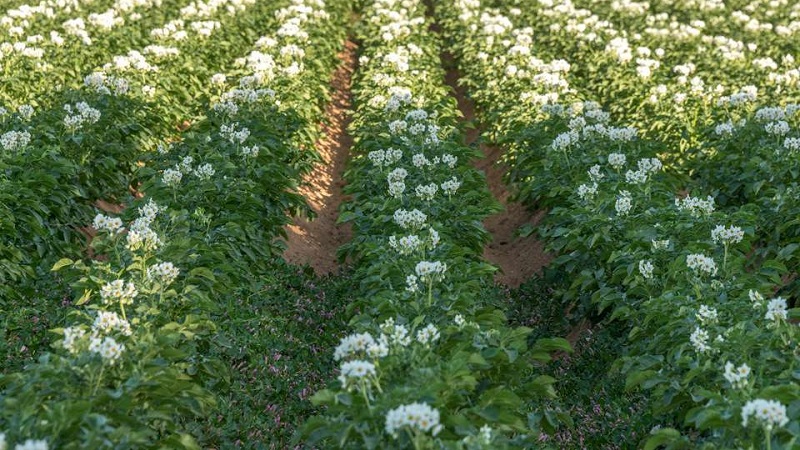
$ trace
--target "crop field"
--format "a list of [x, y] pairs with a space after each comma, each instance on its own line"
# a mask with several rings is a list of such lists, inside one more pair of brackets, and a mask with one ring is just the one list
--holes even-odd
[[45, 0], [0, 0], [0, 450], [124, 449], [743, 449], [800, 450], [800, 3], [789, 0]]

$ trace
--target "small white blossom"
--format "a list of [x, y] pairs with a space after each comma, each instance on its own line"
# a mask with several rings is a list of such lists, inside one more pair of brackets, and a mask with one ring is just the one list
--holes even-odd
[[558, 135], [551, 144], [551, 149], [558, 151], [565, 151], [580, 141], [580, 136], [577, 132], [573, 131], [569, 131]]
[[15, 445], [15, 450], [48, 450], [48, 446], [47, 441], [43, 440], [38, 440], [28, 439], [21, 443]]
[[388, 345], [384, 342], [378, 342], [378, 343], [367, 346], [367, 354], [370, 358], [377, 359], [382, 358], [388, 355], [389, 351]]
[[118, 360], [125, 349], [125, 345], [117, 342], [113, 337], [106, 336], [102, 339], [98, 338], [92, 338], [89, 349], [91, 352], [99, 354], [105, 361], [112, 365]]
[[65, 104], [64, 109], [67, 113], [67, 115], [63, 120], [65, 127], [69, 130], [73, 132], [84, 127], [86, 125], [94, 124], [99, 121], [101, 114], [99, 110], [91, 107], [86, 102], [80, 102], [74, 105]]
[[398, 240], [393, 234], [389, 239], [390, 246], [402, 255], [409, 255], [416, 252], [423, 247], [423, 241], [416, 235], [411, 235], [402, 237]]
[[628, 170], [625, 175], [626, 182], [630, 184], [643, 184], [647, 182], [648, 178], [648, 172], [641, 170], [634, 171]]
[[85, 335], [85, 330], [75, 327], [69, 327], [64, 329], [64, 339], [62, 344], [64, 348], [68, 351], [73, 354], [77, 353], [78, 349], [77, 346], [77, 342], [81, 340]]
[[695, 317], [702, 323], [706, 325], [716, 322], [718, 317], [718, 313], [716, 309], [705, 305], [701, 305]]
[[403, 182], [408, 175], [408, 172], [403, 168], [396, 168], [388, 174], [387, 178], [389, 182]]
[[686, 259], [687, 267], [692, 270], [693, 270], [696, 275], [708, 275], [713, 276], [717, 274], [717, 266], [713, 258], [700, 254], [689, 254]]
[[253, 145], [249, 147], [245, 146], [241, 146], [241, 152], [244, 157], [249, 158], [255, 158], [258, 156], [260, 149], [258, 145]]
[[786, 411], [786, 407], [779, 402], [774, 400], [758, 399], [747, 401], [742, 410], [742, 426], [746, 428], [752, 417], [762, 426], [768, 429], [785, 426], [789, 421]]
[[590, 185], [586, 184], [582, 184], [578, 187], [577, 192], [578, 197], [583, 201], [589, 201], [593, 199], [597, 192], [598, 188], [598, 183], [594, 182]]
[[127, 305], [132, 304], [134, 299], [139, 294], [133, 283], [119, 279], [111, 282], [107, 283], [101, 288], [100, 293], [104, 304], [119, 303], [123, 305]]
[[415, 188], [415, 192], [417, 197], [425, 201], [429, 201], [433, 200], [438, 190], [438, 186], [434, 183], [426, 185], [420, 185]]
[[385, 165], [386, 155], [384, 150], [377, 150], [375, 151], [370, 151], [367, 156], [373, 164], [381, 168]]
[[423, 213], [416, 209], [409, 211], [402, 209], [398, 209], [393, 216], [394, 222], [402, 228], [416, 230], [421, 228], [425, 223], [428, 217]]
[[162, 182], [166, 185], [171, 187], [175, 187], [179, 185], [182, 179], [183, 175], [181, 171], [173, 169], [165, 169], [162, 178]]
[[741, 228], [734, 226], [726, 227], [722, 225], [718, 225], [712, 230], [711, 235], [712, 241], [716, 243], [731, 244], [735, 244], [741, 242], [744, 236], [744, 232]]
[[346, 361], [342, 363], [340, 370], [341, 373], [339, 378], [344, 389], [354, 381], [356, 382], [376, 376], [376, 370], [375, 365], [367, 361], [357, 360], [353, 361]]
[[787, 300], [781, 297], [777, 297], [770, 300], [767, 305], [767, 311], [765, 315], [765, 319], [772, 321], [776, 321], [786, 320], [788, 315], [787, 304]]
[[397, 324], [393, 318], [388, 318], [380, 327], [382, 332], [381, 339], [389, 345], [404, 347], [407, 347], [411, 342], [411, 337], [406, 326]]
[[339, 344], [334, 351], [334, 359], [337, 361], [351, 356], [365, 353], [369, 347], [377, 343], [370, 333], [362, 333], [360, 334], [352, 334], [341, 339]]
[[747, 384], [747, 380], [751, 370], [747, 364], [743, 364], [737, 368], [734, 367], [734, 364], [729, 361], [725, 364], [723, 377], [731, 384], [731, 386], [736, 389], [743, 389]]
[[401, 181], [390, 181], [388, 189], [388, 194], [394, 198], [401, 199], [405, 191], [406, 187], [405, 183]]
[[663, 166], [662, 162], [657, 158], [642, 158], [637, 163], [638, 170], [644, 172], [647, 174], [652, 174], [662, 170]]
[[386, 416], [385, 428], [387, 433], [396, 439], [400, 430], [406, 427], [412, 430], [431, 433], [435, 437], [443, 428], [440, 422], [440, 418], [439, 411], [424, 403], [411, 403], [413, 404], [404, 405], [389, 411]]
[[126, 237], [126, 248], [131, 251], [143, 250], [147, 252], [155, 251], [157, 249], [162, 245], [162, 242], [158, 236], [153, 230], [146, 226], [142, 226], [136, 230], [132, 225]]
[[443, 163], [449, 167], [450, 169], [454, 168], [457, 162], [457, 157], [450, 154], [444, 154], [441, 159]]
[[223, 85], [226, 83], [227, 79], [226, 75], [221, 73], [215, 73], [211, 78], [211, 83], [217, 85]]
[[119, 234], [122, 230], [122, 226], [123, 224], [121, 219], [112, 217], [106, 216], [102, 214], [97, 214], [93, 221], [93, 227], [98, 231], [103, 231], [107, 232], [112, 235]]
[[608, 163], [616, 170], [620, 170], [626, 163], [626, 155], [619, 153], [611, 153], [608, 157]]
[[174, 266], [171, 262], [162, 262], [149, 267], [148, 268], [146, 274], [148, 280], [159, 283], [163, 286], [166, 286], [172, 283], [178, 276], [180, 272], [178, 268]]
[[729, 120], [727, 122], [719, 124], [715, 127], [715, 134], [719, 136], [730, 136], [734, 134], [735, 128], [733, 122]]
[[711, 350], [712, 348], [708, 344], [709, 336], [707, 332], [699, 327], [696, 327], [694, 332], [690, 335], [690, 341], [695, 348], [698, 353], [703, 353]]
[[130, 336], [132, 333], [131, 327], [128, 321], [120, 317], [117, 313], [109, 311], [98, 311], [92, 326], [92, 335], [96, 337], [101, 334], [106, 334], [113, 331], [117, 331], [126, 336]]
[[149, 225], [156, 217], [159, 213], [165, 210], [165, 208], [160, 206], [154, 202], [151, 197], [146, 204], [138, 208], [138, 212], [141, 218]]
[[408, 127], [407, 122], [402, 120], [397, 120], [389, 123], [389, 129], [391, 134], [396, 135], [400, 134], [406, 131]]
[[416, 274], [423, 283], [427, 283], [442, 280], [447, 269], [447, 265], [439, 261], [421, 261], [416, 266], [415, 270]]
[[440, 186], [442, 190], [446, 195], [451, 196], [459, 189], [462, 183], [455, 177], [442, 183]]
[[598, 165], [594, 165], [588, 170], [588, 174], [590, 178], [595, 184], [601, 181], [605, 176], [606, 175], [601, 172], [601, 167]]
[[664, 240], [660, 240], [652, 239], [651, 242], [652, 250], [655, 251], [664, 250], [668, 248], [670, 243], [670, 239]]
[[25, 121], [30, 120], [34, 113], [34, 109], [31, 105], [25, 104], [20, 106], [19, 105], [18, 111], [17, 111], [20, 117]]
[[225, 124], [221, 125], [220, 130], [220, 136], [232, 143], [237, 144], [243, 144], [247, 139], [250, 135], [250, 131], [247, 127], [238, 128], [239, 124], [237, 122], [232, 124]]
[[632, 199], [631, 194], [627, 191], [620, 191], [615, 204], [615, 208], [617, 215], [622, 217], [627, 216], [632, 208]]
[[783, 147], [787, 150], [791, 152], [800, 152], [800, 138], [786, 138], [784, 141]]
[[705, 215], [709, 215], [714, 212], [715, 208], [714, 203], [714, 197], [708, 196], [705, 200], [689, 196], [682, 199], [676, 199], [675, 203], [680, 211], [688, 211], [694, 217], [699, 217]]
[[23, 150], [29, 145], [31, 138], [30, 132], [25, 131], [8, 131], [0, 136], [0, 145], [5, 150], [9, 152], [17, 152]]
[[193, 172], [196, 177], [202, 180], [207, 180], [211, 178], [215, 173], [215, 171], [212, 165], [208, 163], [201, 165], [195, 168]]
[[416, 336], [416, 340], [421, 344], [427, 347], [432, 343], [438, 340], [440, 336], [438, 329], [432, 324], [428, 324], [427, 326], [417, 332]]
[[639, 263], [639, 271], [642, 276], [646, 279], [652, 279], [653, 276], [654, 266], [652, 262], [648, 260], [640, 260]]
[[408, 275], [406, 279], [406, 291], [413, 293], [415, 293], [419, 291], [419, 284], [417, 276], [413, 275]]
[[426, 158], [424, 154], [418, 153], [419, 154], [414, 154], [412, 157], [412, 163], [415, 167], [420, 168], [427, 166], [432, 165], [431, 161]]
[[748, 294], [749, 298], [754, 304], [754, 306], [756, 306], [762, 304], [765, 300], [765, 298], [758, 292], [754, 290], [749, 290]]
[[789, 124], [785, 121], [775, 121], [777, 122], [772, 122], [765, 124], [764, 128], [767, 134], [778, 136], [783, 136], [789, 133], [790, 129]]

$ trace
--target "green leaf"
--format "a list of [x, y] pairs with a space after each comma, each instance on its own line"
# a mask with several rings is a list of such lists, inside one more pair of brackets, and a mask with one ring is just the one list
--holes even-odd
[[90, 300], [93, 290], [89, 289], [86, 289], [83, 294], [75, 303], [76, 307], [84, 304]]
[[653, 370], [646, 370], [640, 371], [633, 372], [629, 374], [626, 380], [625, 389], [629, 390], [634, 388], [653, 378], [657, 378], [658, 372]]
[[787, 260], [792, 258], [795, 251], [800, 248], [800, 244], [796, 243], [792, 243], [785, 246], [778, 252], [778, 259], [783, 260]]
[[210, 269], [203, 267], [198, 267], [189, 271], [190, 275], [199, 277], [207, 279], [211, 281], [215, 281], [216, 279], [213, 273]]
[[318, 406], [331, 403], [335, 400], [336, 394], [332, 391], [328, 389], [324, 389], [317, 392], [311, 396], [310, 400], [314, 406]]
[[51, 271], [57, 271], [63, 268], [64, 267], [74, 264], [74, 261], [68, 258], [63, 258], [61, 259], [55, 263], [51, 269]]
[[654, 450], [661, 446], [671, 444], [680, 438], [680, 433], [678, 430], [671, 428], [662, 428], [652, 434], [645, 444], [642, 450]]
[[543, 338], [536, 341], [534, 345], [534, 351], [543, 351], [547, 352], [556, 351], [562, 351], [571, 353], [573, 350], [571, 346], [567, 340], [563, 338]]

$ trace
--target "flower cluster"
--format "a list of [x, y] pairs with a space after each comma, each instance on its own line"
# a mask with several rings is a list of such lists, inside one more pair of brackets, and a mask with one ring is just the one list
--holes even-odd
[[717, 274], [717, 266], [713, 258], [700, 254], [691, 254], [686, 257], [687, 267], [693, 271], [695, 275], [702, 276], [706, 275], [713, 276]]
[[25, 149], [29, 144], [31, 140], [31, 134], [27, 131], [9, 131], [0, 135], [0, 145], [5, 150], [9, 152], [18, 152]]
[[725, 363], [724, 372], [724, 377], [731, 385], [734, 389], [743, 389], [748, 384], [748, 380], [751, 370], [747, 364], [743, 364], [739, 367], [735, 367], [734, 364], [729, 361]]
[[742, 409], [741, 414], [743, 427], [747, 427], [753, 418], [758, 424], [768, 429], [782, 427], [788, 423], [788, 419], [786, 411], [786, 407], [779, 402], [774, 400], [760, 399], [754, 399], [746, 403]]
[[415, 271], [417, 275], [423, 283], [427, 283], [442, 280], [447, 269], [447, 265], [439, 261], [421, 261], [416, 266]]
[[632, 197], [629, 191], [622, 190], [624, 191], [620, 191], [615, 204], [615, 209], [618, 216], [622, 217], [627, 216], [633, 207], [632, 202]]
[[358, 383], [365, 379], [368, 383], [371, 378], [376, 377], [376, 368], [374, 364], [367, 361], [356, 360], [343, 362], [340, 368], [340, 374], [339, 379], [343, 388], [348, 388], [353, 382]]
[[250, 130], [244, 126], [240, 128], [238, 123], [234, 123], [230, 124], [225, 124], [221, 125], [220, 130], [220, 136], [232, 143], [237, 144], [243, 144], [247, 139], [250, 135]]
[[93, 221], [93, 227], [97, 230], [106, 232], [112, 235], [118, 234], [123, 231], [123, 223], [121, 219], [107, 216], [102, 214], [97, 214]]
[[402, 405], [390, 411], [386, 415], [386, 422], [385, 427], [387, 433], [396, 438], [399, 432], [407, 428], [412, 431], [418, 431], [426, 433], [430, 432], [435, 437], [443, 428], [440, 419], [439, 411], [424, 403], [413, 403], [406, 405]]
[[149, 267], [148, 268], [146, 274], [147, 278], [152, 281], [158, 283], [163, 287], [170, 285], [178, 276], [180, 272], [171, 262], [162, 262]]
[[417, 209], [409, 211], [402, 209], [398, 209], [393, 215], [394, 222], [402, 228], [405, 229], [417, 230], [422, 228], [425, 224], [427, 220], [427, 215]]
[[696, 197], [687, 196], [684, 198], [675, 200], [676, 205], [680, 211], [688, 211], [692, 216], [696, 217], [707, 216], [714, 212], [715, 208], [715, 202], [713, 197], [709, 196], [704, 200]]
[[767, 305], [767, 311], [765, 315], [765, 319], [776, 322], [787, 319], [787, 302], [783, 297], [778, 297], [770, 300]]
[[712, 241], [716, 243], [722, 243], [725, 245], [735, 244], [741, 242], [744, 236], [744, 232], [741, 228], [734, 226], [726, 227], [722, 225], [718, 225], [712, 230], [711, 235]]
[[132, 304], [134, 299], [139, 294], [135, 286], [132, 282], [126, 282], [122, 279], [118, 279], [103, 285], [100, 291], [100, 294], [104, 304], [114, 304], [118, 303], [124, 305]]
[[64, 125], [68, 130], [73, 132], [82, 128], [87, 125], [95, 124], [100, 118], [100, 111], [90, 106], [85, 102], [79, 102], [74, 105], [65, 104], [63, 110], [67, 112], [67, 116], [64, 119]]

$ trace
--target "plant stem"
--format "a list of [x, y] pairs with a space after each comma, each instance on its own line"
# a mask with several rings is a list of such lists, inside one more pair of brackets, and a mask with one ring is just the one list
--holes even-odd
[[98, 389], [104, 373], [105, 365], [101, 366], [101, 369], [96, 380], [94, 387], [92, 391], [92, 397], [94, 397], [95, 396]]
[[364, 382], [360, 382], [360, 390], [365, 401], [368, 409], [371, 413], [371, 406], [366, 390], [366, 386]]
[[767, 450], [771, 450], [771, 428], [767, 427], [766, 430], [765, 436], [766, 440], [766, 448]]
[[726, 276], [728, 272], [727, 269], [728, 248], [728, 243], [726, 242], [724, 245], [724, 250], [723, 269], [723, 270]]

